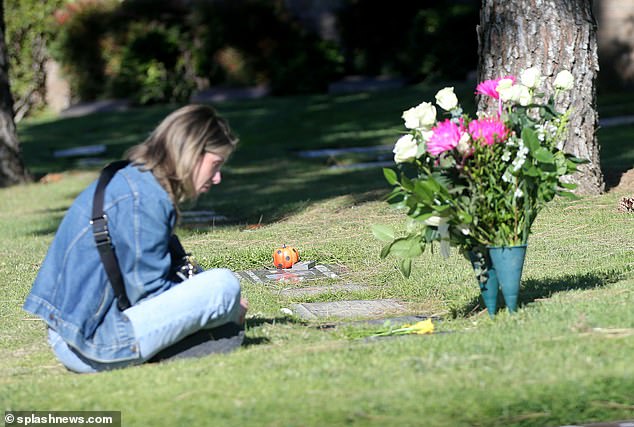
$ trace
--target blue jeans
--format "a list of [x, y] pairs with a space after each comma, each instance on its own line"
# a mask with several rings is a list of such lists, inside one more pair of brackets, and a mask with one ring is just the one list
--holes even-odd
[[157, 296], [144, 300], [125, 310], [124, 314], [128, 317], [133, 327], [141, 358], [122, 362], [106, 363], [98, 362], [87, 359], [67, 345], [65, 341], [53, 330], [49, 329], [48, 337], [49, 343], [57, 357], [69, 370], [81, 373], [90, 373], [144, 363], [162, 350], [180, 341], [184, 338], [202, 329], [210, 329], [231, 322], [237, 323], [240, 315], [240, 285], [238, 280], [229, 269], [212, 269], [201, 273], [170, 289]]

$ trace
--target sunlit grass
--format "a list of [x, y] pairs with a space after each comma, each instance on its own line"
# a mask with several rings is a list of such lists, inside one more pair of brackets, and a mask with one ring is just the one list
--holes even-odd
[[[398, 133], [400, 111], [434, 95], [422, 86], [388, 94], [282, 98], [220, 105], [241, 135], [243, 145], [224, 173], [224, 183], [196, 203], [195, 208], [213, 208], [233, 218], [231, 223], [178, 228], [183, 243], [205, 268], [226, 267], [239, 270], [270, 266], [272, 249], [284, 243], [298, 247], [304, 258], [347, 267], [341, 282], [322, 281], [310, 284], [356, 283], [367, 287], [354, 293], [328, 292], [319, 296], [285, 296], [280, 285], [262, 286], [242, 284], [250, 305], [246, 346], [235, 353], [82, 376], [67, 372], [59, 365], [46, 345], [43, 324], [20, 309], [58, 224], [74, 197], [97, 175], [96, 169], [78, 172], [73, 160], [60, 162], [49, 155], [53, 148], [106, 143], [109, 156], [116, 157], [133, 141], [139, 141], [170, 108], [162, 107], [67, 120], [27, 123], [21, 127], [27, 164], [36, 172], [65, 171], [60, 181], [47, 184], [37, 183], [0, 190], [0, 370], [0, 406], [5, 410], [122, 410], [124, 425], [321, 426], [365, 425], [442, 426], [551, 426], [634, 418], [634, 315], [634, 224], [631, 215], [616, 212], [617, 193], [551, 203], [538, 217], [529, 243], [518, 314], [510, 316], [503, 309], [493, 321], [483, 312], [473, 272], [467, 261], [455, 253], [446, 261], [437, 253], [426, 253], [415, 262], [411, 279], [401, 277], [394, 259], [379, 260], [380, 243], [371, 236], [370, 224], [385, 223], [403, 229], [404, 217], [381, 200], [387, 189], [379, 169], [356, 171], [330, 170], [321, 160], [307, 161], [293, 155], [298, 150], [351, 145], [385, 144], [392, 129]], [[344, 328], [367, 328], [359, 324], [333, 326], [332, 322], [306, 322], [279, 311], [293, 303], [350, 299], [396, 298], [413, 313], [441, 316], [433, 336], [349, 340]], [[607, 146], [632, 137], [631, 128], [622, 127], [604, 135]], [[606, 167], [625, 164], [619, 156], [607, 157]], [[609, 140], [618, 130], [619, 141]]]

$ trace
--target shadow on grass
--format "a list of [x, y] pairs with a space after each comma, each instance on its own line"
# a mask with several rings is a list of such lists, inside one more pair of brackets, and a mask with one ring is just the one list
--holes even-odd
[[63, 218], [63, 215], [57, 215], [51, 219], [52, 223], [48, 226], [39, 228], [34, 230], [28, 230], [24, 235], [35, 236], [43, 236], [52, 235], [56, 233], [61, 222]]
[[[211, 209], [231, 219], [231, 224], [271, 223], [303, 210], [313, 203], [344, 195], [353, 196], [368, 194], [390, 191], [380, 168], [351, 170], [346, 169], [330, 170], [326, 159], [305, 160], [296, 155], [300, 150], [393, 144], [403, 130], [400, 116], [404, 110], [432, 97], [436, 89], [419, 85], [392, 91], [350, 94], [334, 96], [320, 95], [288, 97], [274, 97], [257, 100], [223, 102], [216, 107], [227, 118], [240, 138], [239, 148], [223, 172], [223, 183], [197, 202], [196, 208]], [[60, 159], [53, 156], [55, 150], [98, 144], [106, 145], [106, 152], [102, 155], [104, 164], [111, 160], [121, 158], [126, 149], [144, 140], [151, 131], [177, 105], [162, 105], [144, 108], [133, 108], [127, 111], [99, 113], [77, 118], [64, 118], [47, 122], [21, 123], [19, 130], [25, 162], [34, 175], [80, 168], [76, 159]], [[634, 147], [624, 147], [623, 140], [631, 140], [633, 126], [620, 126], [601, 130], [601, 164], [609, 187], [615, 185], [622, 174], [634, 165]], [[466, 111], [472, 109], [472, 84], [456, 83], [456, 89], [466, 104]], [[97, 170], [99, 166], [87, 168]]]
[[629, 144], [624, 141], [631, 141], [634, 134], [634, 126], [629, 125], [606, 128], [600, 128], [597, 133], [600, 141], [600, 159], [601, 169], [603, 173], [606, 191], [611, 189], [619, 185], [622, 175], [634, 167], [634, 144]]
[[246, 335], [243, 341], [242, 347], [249, 347], [258, 345], [262, 345], [271, 343], [270, 339], [266, 337], [251, 337], [247, 335]]
[[612, 271], [600, 274], [590, 273], [580, 275], [566, 275], [555, 278], [539, 279], [530, 279], [523, 282], [520, 291], [520, 296], [519, 300], [520, 304], [527, 304], [536, 300], [551, 297], [554, 293], [571, 290], [584, 290], [588, 289], [599, 288], [623, 279], [623, 272]]
[[268, 318], [255, 317], [251, 318], [246, 318], [246, 329], [257, 327], [266, 324], [272, 324], [270, 325], [279, 324], [300, 324], [302, 325], [306, 323], [293, 318], [287, 317], [278, 317]]
[[[198, 201], [197, 207], [213, 210], [232, 219], [234, 223], [258, 222], [262, 216], [262, 222], [269, 223], [304, 209], [311, 203], [342, 195], [352, 195], [379, 189], [388, 189], [380, 168], [364, 170], [329, 170], [325, 160], [305, 161], [296, 156], [298, 151], [309, 149], [380, 145], [393, 142], [399, 134], [401, 112], [417, 99], [422, 89], [417, 88], [381, 94], [358, 94], [334, 97], [318, 96], [275, 98], [245, 102], [229, 102], [219, 105], [220, 112], [230, 120], [232, 127], [240, 137], [239, 148], [223, 172], [223, 184]], [[114, 159], [121, 158], [126, 149], [144, 140], [150, 132], [175, 106], [159, 106], [148, 108], [134, 108], [124, 112], [99, 113], [77, 118], [64, 118], [48, 122], [34, 122], [21, 125], [19, 130], [25, 162], [32, 173], [40, 175], [80, 168], [76, 158], [54, 158], [55, 150], [98, 144], [104, 145], [107, 151], [100, 156], [104, 164]], [[100, 165], [86, 168], [99, 169]]]
[[[42, 236], [53, 234], [56, 232], [67, 211], [71, 206], [66, 206], [62, 207], [47, 209], [42, 209], [35, 211], [38, 215], [39, 214], [47, 215], [47, 226], [38, 228], [34, 230], [28, 230], [24, 233], [27, 235]], [[76, 197], [76, 194], [71, 197]]]
[[256, 345], [268, 344], [272, 341], [267, 337], [255, 337], [249, 336], [249, 329], [261, 326], [267, 324], [271, 325], [280, 324], [289, 324], [306, 325], [306, 323], [293, 318], [285, 317], [279, 317], [267, 318], [255, 317], [246, 319], [246, 332], [242, 347], [248, 347]]
[[256, 223], [269, 224], [299, 212], [317, 202], [345, 195], [350, 199], [345, 202], [353, 205], [379, 199], [389, 188], [380, 168], [349, 171], [342, 173], [328, 171], [324, 166], [303, 162], [291, 163], [283, 162], [271, 164], [267, 171], [244, 172], [237, 175], [227, 173], [222, 185], [212, 190], [209, 195], [199, 200], [195, 209], [210, 209], [221, 212], [230, 218], [230, 223]]
[[[522, 282], [519, 293], [518, 302], [518, 308], [529, 304], [538, 300], [549, 298], [555, 293], [573, 290], [584, 290], [598, 288], [620, 281], [624, 278], [623, 272], [613, 271], [599, 274], [591, 273], [580, 275], [566, 275], [553, 278], [535, 279], [529, 279]], [[478, 312], [486, 308], [480, 296], [478, 296], [453, 313], [455, 317], [465, 317]], [[501, 290], [498, 294], [497, 306], [498, 310], [506, 307]]]

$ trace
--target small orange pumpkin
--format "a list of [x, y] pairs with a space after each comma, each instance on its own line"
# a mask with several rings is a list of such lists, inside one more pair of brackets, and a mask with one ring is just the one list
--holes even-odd
[[284, 245], [282, 247], [278, 248], [273, 251], [273, 260], [275, 267], [280, 268], [278, 269], [290, 268], [297, 262], [299, 261], [299, 253], [297, 249], [293, 247]]

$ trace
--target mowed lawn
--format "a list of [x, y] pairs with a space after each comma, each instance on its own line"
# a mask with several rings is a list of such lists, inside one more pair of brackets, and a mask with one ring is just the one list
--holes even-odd
[[[75, 375], [63, 369], [46, 345], [43, 324], [20, 309], [61, 218], [75, 196], [98, 175], [98, 167], [81, 166], [76, 159], [53, 158], [53, 150], [95, 144], [107, 145], [102, 161], [119, 158], [128, 146], [140, 142], [173, 106], [161, 106], [68, 119], [42, 118], [19, 125], [26, 163], [37, 177], [47, 174], [52, 183], [37, 183], [0, 190], [0, 374], [0, 404], [4, 410], [121, 410], [124, 425], [305, 426], [375, 425], [380, 426], [550, 426], [634, 418], [634, 216], [616, 211], [619, 198], [633, 193], [632, 186], [615, 186], [624, 172], [634, 167], [634, 125], [599, 129], [603, 168], [612, 179], [612, 188], [604, 195], [551, 203], [538, 217], [530, 240], [522, 285], [520, 310], [513, 316], [503, 310], [492, 320], [483, 311], [470, 264], [456, 253], [446, 260], [437, 253], [427, 253], [415, 262], [411, 279], [401, 277], [395, 259], [379, 260], [380, 243], [371, 234], [370, 225], [383, 222], [403, 229], [406, 219], [381, 200], [388, 190], [380, 168], [358, 169], [332, 168], [376, 159], [360, 154], [311, 159], [299, 157], [301, 150], [392, 144], [402, 131], [401, 111], [433, 97], [438, 88], [422, 85], [388, 92], [334, 96], [306, 96], [223, 103], [217, 106], [241, 137], [240, 148], [223, 172], [223, 183], [187, 209], [216, 210], [230, 221], [178, 227], [184, 244], [205, 268], [255, 269], [270, 266], [272, 250], [282, 244], [297, 246], [303, 258], [346, 267], [343, 279], [311, 282], [311, 287], [348, 283], [366, 285], [366, 289], [350, 293], [332, 291], [320, 295], [291, 297], [281, 292], [284, 285], [242, 285], [250, 304], [245, 347], [234, 353], [137, 367], [92, 375]], [[412, 314], [438, 315], [435, 335], [351, 339], [371, 327], [329, 319], [308, 322], [280, 312], [295, 302], [393, 298], [405, 303]], [[622, 115], [632, 105], [628, 93], [600, 98], [601, 116]], [[473, 93], [472, 85], [455, 83], [461, 100]]]

